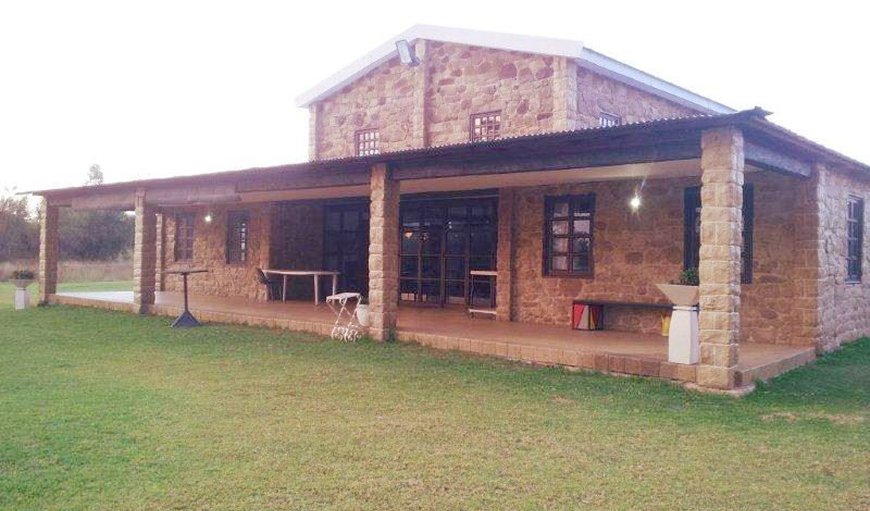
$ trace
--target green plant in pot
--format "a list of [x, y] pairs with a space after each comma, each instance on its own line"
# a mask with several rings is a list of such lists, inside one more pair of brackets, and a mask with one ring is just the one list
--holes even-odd
[[21, 289], [26, 289], [26, 287], [32, 283], [35, 278], [34, 272], [29, 270], [17, 270], [12, 272], [11, 277], [11, 281], [16, 288]]
[[699, 276], [696, 268], [688, 268], [681, 272], [677, 280], [667, 284], [657, 284], [657, 287], [663, 292], [674, 305], [685, 306], [692, 306], [697, 305], [699, 298]]

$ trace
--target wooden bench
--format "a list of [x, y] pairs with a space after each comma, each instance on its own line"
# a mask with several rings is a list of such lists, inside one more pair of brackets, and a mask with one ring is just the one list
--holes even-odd
[[[576, 328], [574, 314], [574, 305], [580, 304], [588, 306], [607, 307], [623, 307], [646, 308], [665, 310], [670, 310], [674, 307], [670, 304], [650, 302], [613, 301], [605, 300], [583, 299], [574, 299], [572, 306], [572, 328]], [[596, 330], [603, 330], [605, 327], [605, 315], [603, 315]]]

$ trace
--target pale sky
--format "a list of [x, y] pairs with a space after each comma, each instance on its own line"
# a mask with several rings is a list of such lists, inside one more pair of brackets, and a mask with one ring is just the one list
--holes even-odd
[[20, 190], [81, 185], [91, 164], [100, 164], [108, 182], [210, 172], [304, 161], [307, 157], [307, 111], [295, 107], [294, 96], [415, 23], [442, 25], [580, 40], [588, 47], [735, 108], [763, 107], [776, 113], [769, 119], [852, 157], [870, 163], [870, 107], [867, 64], [870, 36], [861, 2], [806, 2], [578, 1], [555, 2], [543, 0], [388, 2], [373, 0], [346, 2], [186, 1], [100, 2], [85, 0], [58, 2], [0, 0], [0, 189], [16, 187]]

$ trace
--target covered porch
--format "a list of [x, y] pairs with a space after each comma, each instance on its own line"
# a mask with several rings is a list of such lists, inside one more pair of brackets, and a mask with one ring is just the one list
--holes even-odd
[[[696, 366], [667, 362], [667, 336], [613, 331], [587, 331], [569, 330], [561, 326], [503, 322], [469, 317], [462, 309], [401, 306], [398, 311], [398, 319], [395, 334], [398, 341], [417, 343], [434, 349], [489, 356], [539, 365], [653, 377], [691, 383], [697, 383]], [[308, 301], [266, 302], [236, 297], [219, 297], [195, 294], [190, 301], [190, 309], [201, 321], [258, 326], [308, 332], [319, 335], [329, 335], [335, 318], [330, 309], [324, 305], [316, 306]], [[813, 360], [816, 356], [813, 347], [754, 343], [743, 343], [740, 347], [736, 376], [742, 383], [749, 384], [758, 379], [768, 379]], [[51, 303], [126, 311], [134, 310], [133, 292], [82, 292], [54, 294]], [[183, 297], [179, 292], [157, 292], [149, 313], [175, 318], [183, 309]]]
[[[40, 301], [105, 307], [174, 316], [178, 311], [178, 282], [162, 271], [177, 265], [204, 265], [209, 271], [208, 277], [195, 279], [193, 312], [206, 321], [254, 324], [329, 334], [333, 323], [328, 309], [305, 302], [267, 301], [265, 289], [257, 283], [256, 269], [293, 265], [296, 269], [341, 271], [340, 291], [359, 291], [368, 297], [371, 314], [370, 336], [531, 362], [697, 382], [699, 386], [729, 390], [777, 374], [812, 359], [818, 341], [814, 289], [817, 267], [813, 208], [817, 208], [812, 151], [800, 147], [800, 158], [785, 154], [784, 144], [798, 145], [763, 119], [763, 112], [751, 111], [730, 115], [665, 120], [629, 126], [542, 135], [269, 168], [45, 192], [40, 269]], [[63, 207], [135, 210], [134, 289], [130, 295], [88, 296], [56, 294], [57, 214]], [[667, 362], [667, 340], [659, 335], [660, 306], [668, 304], [654, 285], [674, 280], [689, 263], [700, 272], [700, 361], [691, 365]], [[474, 268], [496, 272], [496, 321], [466, 318], [461, 305], [470, 292], [467, 275]], [[572, 329], [571, 302], [575, 299], [620, 303], [609, 315], [610, 331], [582, 332]], [[754, 185], [760, 208], [753, 225], [757, 235], [744, 245], [746, 184]], [[192, 260], [179, 260], [178, 237], [187, 232], [176, 224], [186, 215], [193, 219]], [[461, 256], [450, 252], [448, 222], [467, 222]], [[745, 250], [756, 250], [758, 275], [755, 281], [743, 280]], [[402, 204], [425, 198], [414, 218]], [[639, 195], [644, 206], [637, 212], [629, 209], [631, 194]], [[429, 201], [450, 197], [452, 205], [429, 207]], [[470, 241], [477, 233], [485, 235], [478, 251]], [[441, 240], [433, 252], [424, 246], [433, 239]], [[475, 203], [488, 212], [476, 218]], [[427, 227], [429, 211], [438, 212]], [[452, 206], [463, 211], [454, 219]]]

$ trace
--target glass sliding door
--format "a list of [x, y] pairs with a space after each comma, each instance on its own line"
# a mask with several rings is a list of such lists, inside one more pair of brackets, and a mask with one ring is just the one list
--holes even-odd
[[[476, 196], [465, 198], [411, 198], [402, 201], [400, 210], [401, 226], [400, 275], [400, 300], [423, 305], [466, 304], [471, 294], [469, 283], [469, 270], [495, 270], [497, 218], [496, 220], [497, 198], [490, 196]], [[488, 301], [492, 290], [484, 283], [474, 290], [475, 301], [482, 299]]]
[[339, 292], [358, 292], [368, 296], [368, 256], [369, 234], [369, 203], [356, 201], [342, 203], [324, 204], [324, 230], [323, 249], [325, 269], [339, 272]]

